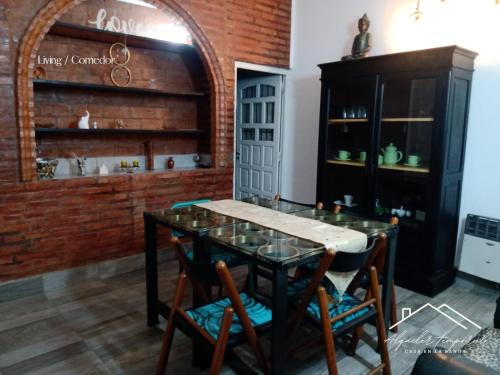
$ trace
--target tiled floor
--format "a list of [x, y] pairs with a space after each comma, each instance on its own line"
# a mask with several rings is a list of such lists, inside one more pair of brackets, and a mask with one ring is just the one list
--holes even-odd
[[[145, 288], [143, 271], [135, 271], [101, 281], [87, 282], [72, 288], [40, 294], [7, 302], [0, 303], [0, 375], [39, 374], [153, 374], [160, 346], [163, 324], [156, 328], [148, 328], [145, 323]], [[398, 336], [391, 335], [390, 350], [391, 362], [394, 374], [409, 374], [417, 356], [416, 349], [420, 346], [406, 341], [423, 335], [435, 337], [446, 336], [457, 339], [474, 335], [479, 329], [465, 319], [456, 318], [469, 328], [464, 329], [431, 308], [426, 308], [400, 325]], [[400, 307], [416, 309], [428, 302], [437, 307], [445, 303], [481, 327], [491, 326], [498, 292], [459, 278], [456, 284], [433, 299], [398, 288], [398, 302]], [[378, 360], [378, 355], [369, 347], [375, 344], [370, 337], [374, 332], [373, 327], [367, 327], [364, 340], [359, 347], [355, 357], [348, 357], [338, 348], [338, 366], [341, 374], [365, 374]], [[289, 374], [327, 374], [327, 369], [322, 346], [317, 346], [290, 359]], [[192, 367], [190, 341], [181, 333], [177, 333], [167, 372], [173, 374], [197, 374], [201, 372]], [[177, 270], [176, 262], [166, 262], [161, 265], [160, 280], [162, 294], [167, 298], [172, 296]], [[253, 364], [252, 354], [244, 349], [239, 354]], [[224, 373], [233, 374], [232, 370], [224, 366]], [[448, 346], [452, 344], [441, 341], [439, 346]], [[456, 343], [456, 349], [464, 344]]]

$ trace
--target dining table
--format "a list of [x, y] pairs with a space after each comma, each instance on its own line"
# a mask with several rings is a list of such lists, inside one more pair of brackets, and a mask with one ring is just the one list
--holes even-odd
[[[209, 264], [211, 249], [216, 248], [229, 252], [246, 260], [250, 267], [249, 287], [253, 292], [258, 289], [258, 276], [262, 276], [271, 281], [271, 301], [272, 317], [270, 361], [272, 374], [285, 374], [287, 357], [287, 331], [288, 301], [287, 294], [290, 270], [319, 260], [326, 249], [325, 241], [313, 241], [319, 238], [309, 235], [311, 228], [318, 227], [317, 234], [330, 230], [338, 247], [348, 246], [364, 238], [365, 240], [376, 237], [382, 231], [386, 232], [388, 239], [385, 268], [382, 278], [382, 301], [387, 328], [389, 321], [398, 226], [367, 219], [357, 215], [338, 213], [282, 200], [273, 200], [257, 197], [249, 197], [240, 201], [227, 200], [210, 202], [176, 209], [169, 208], [144, 212], [147, 304], [147, 326], [156, 326], [159, 322], [159, 314], [167, 319], [170, 310], [167, 303], [160, 301], [158, 293], [158, 265], [157, 226], [164, 226], [183, 236], [190, 237], [193, 244], [193, 263]], [[198, 302], [195, 294], [193, 301], [195, 306]], [[344, 279], [336, 277], [338, 282]]]

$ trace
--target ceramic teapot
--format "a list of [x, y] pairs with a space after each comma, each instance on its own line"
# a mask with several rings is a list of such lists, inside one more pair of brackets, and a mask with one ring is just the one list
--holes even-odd
[[392, 142], [384, 149], [382, 148], [381, 150], [383, 154], [384, 160], [384, 164], [395, 164], [401, 161], [403, 157], [402, 151], [398, 151], [396, 146], [394, 146]]

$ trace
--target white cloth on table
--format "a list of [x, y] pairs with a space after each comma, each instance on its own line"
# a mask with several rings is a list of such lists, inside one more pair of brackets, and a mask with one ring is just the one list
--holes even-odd
[[[363, 233], [349, 229], [336, 226], [311, 219], [296, 216], [253, 204], [229, 199], [224, 200], [214, 201], [195, 205], [218, 213], [247, 221], [282, 232], [290, 235], [322, 244], [328, 249], [345, 252], [360, 252], [365, 250], [367, 245], [367, 236]], [[344, 293], [347, 287], [354, 277], [357, 271], [349, 272], [336, 272], [328, 271], [325, 276], [334, 284], [338, 291], [340, 296]]]

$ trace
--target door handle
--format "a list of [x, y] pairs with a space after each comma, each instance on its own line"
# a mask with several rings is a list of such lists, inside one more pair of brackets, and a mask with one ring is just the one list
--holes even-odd
[[236, 160], [238, 160], [239, 162], [240, 158], [240, 152], [236, 152]]

